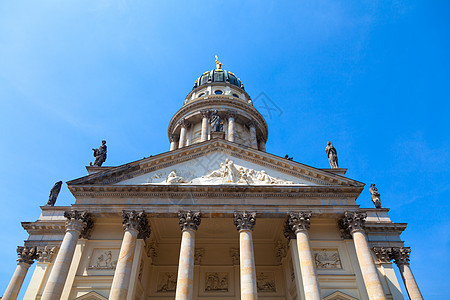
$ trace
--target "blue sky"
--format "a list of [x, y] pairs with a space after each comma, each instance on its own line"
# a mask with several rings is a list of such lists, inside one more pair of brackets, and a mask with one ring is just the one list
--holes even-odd
[[[108, 157], [106, 165], [119, 165], [168, 150], [167, 126], [172, 115], [179, 109], [197, 77], [205, 71], [214, 68], [214, 55], [218, 54], [226, 69], [233, 71], [244, 83], [256, 106], [266, 117], [269, 127], [267, 151], [282, 156], [288, 153], [297, 161], [320, 168], [329, 167], [324, 150], [329, 139], [338, 150], [340, 166], [348, 168], [347, 176], [368, 184], [357, 202], [363, 207], [372, 207], [368, 190], [369, 183], [376, 183], [382, 198], [382, 205], [391, 208], [390, 215], [394, 222], [408, 222], [408, 227], [402, 237], [412, 249], [411, 267], [426, 299], [447, 299], [450, 292], [449, 181], [450, 149], [449, 130], [450, 30], [448, 1], [255, 1], [203, 1], [189, 2], [157, 1], [6, 1], [0, 2], [0, 158], [3, 170], [0, 174], [1, 211], [0, 288], [2, 294], [16, 266], [15, 248], [27, 237], [19, 222], [36, 220], [53, 184], [60, 180], [66, 181], [85, 175], [85, 165], [93, 160], [91, 148], [99, 146], [102, 139], [108, 140]], [[74, 199], [64, 184], [57, 205], [70, 205]], [[268, 96], [269, 111], [259, 96], [261, 92]], [[22, 292], [31, 276], [31, 268]]]

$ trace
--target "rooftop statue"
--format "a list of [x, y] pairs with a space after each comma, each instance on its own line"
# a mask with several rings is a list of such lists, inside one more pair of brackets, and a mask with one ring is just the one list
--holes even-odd
[[221, 122], [221, 118], [217, 110], [214, 110], [210, 118], [210, 124], [213, 132], [221, 132], [223, 128], [223, 124]]
[[337, 152], [333, 145], [332, 145], [330, 141], [328, 141], [327, 144], [326, 151], [327, 155], [331, 168], [339, 168], [338, 165], [338, 161]]
[[47, 206], [54, 206], [58, 196], [61, 189], [62, 183], [62, 181], [58, 181], [53, 187], [50, 192], [49, 199], [46, 205]]
[[222, 64], [218, 58], [218, 57], [219, 56], [215, 55], [216, 68], [217, 70], [221, 70], [221, 68]]
[[380, 195], [377, 188], [376, 189], [375, 184], [371, 184], [369, 191], [371, 194], [371, 199], [374, 204], [376, 208], [381, 208], [381, 204]]
[[97, 149], [91, 149], [95, 152], [93, 154], [95, 158], [95, 160], [93, 166], [98, 167], [102, 166], [102, 165], [105, 161], [107, 157], [107, 150], [106, 141], [104, 140], [102, 140], [102, 145]]

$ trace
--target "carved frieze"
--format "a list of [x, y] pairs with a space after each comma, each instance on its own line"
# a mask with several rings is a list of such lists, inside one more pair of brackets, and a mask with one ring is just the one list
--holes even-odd
[[313, 249], [313, 255], [315, 263], [317, 269], [342, 269], [342, 265], [338, 250], [336, 249]]
[[206, 272], [205, 275], [205, 292], [228, 292], [229, 290], [229, 273], [227, 272]]
[[245, 212], [235, 212], [234, 215], [234, 223], [237, 228], [238, 231], [245, 230], [253, 230], [254, 226], [256, 222], [256, 212], [249, 212], [243, 211]]
[[281, 240], [277, 240], [275, 248], [276, 255], [279, 261], [281, 261], [285, 256], [286, 258], [287, 252], [287, 246], [286, 242]]
[[17, 249], [18, 258], [17, 261], [19, 263], [23, 263], [31, 265], [35, 261], [33, 260], [38, 259], [37, 247], [26, 247], [18, 246]]
[[177, 274], [174, 272], [160, 272], [158, 275], [157, 288], [157, 292], [161, 293], [174, 292], [176, 291], [177, 279]]
[[88, 269], [103, 270], [114, 270], [117, 264], [119, 253], [119, 249], [94, 249], [92, 253], [91, 258]]
[[188, 211], [186, 212], [179, 212], [179, 224], [182, 231], [187, 230], [197, 230], [201, 222], [201, 213], [197, 211], [197, 212]]
[[363, 212], [345, 212], [343, 217], [339, 220], [339, 226], [341, 233], [342, 237], [345, 239], [351, 238], [351, 234], [355, 231], [364, 231], [365, 218], [367, 217], [367, 214]]
[[276, 292], [276, 289], [275, 276], [274, 272], [257, 272], [256, 276], [257, 282], [257, 291], [262, 293], [269, 292]]
[[155, 240], [153, 239], [152, 239], [146, 243], [146, 250], [147, 256], [151, 258], [152, 262], [153, 263], [156, 259], [158, 255], [158, 246]]
[[123, 210], [122, 213], [123, 222], [122, 223], [125, 231], [130, 230], [134, 230], [138, 231], [138, 235], [137, 238], [140, 239], [145, 239], [149, 237], [151, 232], [146, 215], [144, 211], [140, 212], [137, 212], [133, 210], [131, 211], [127, 211]]
[[288, 221], [292, 231], [296, 233], [300, 231], [308, 231], [310, 227], [310, 224], [311, 212], [298, 212], [296, 213], [291, 213], [290, 212]]

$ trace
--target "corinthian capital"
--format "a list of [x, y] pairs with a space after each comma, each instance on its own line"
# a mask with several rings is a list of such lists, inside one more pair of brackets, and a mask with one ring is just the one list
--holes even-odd
[[373, 250], [377, 259], [377, 263], [390, 263], [390, 262], [393, 258], [393, 249], [390, 247], [374, 247]]
[[80, 237], [87, 239], [89, 236], [93, 226], [93, 222], [90, 214], [85, 211], [70, 210], [64, 212], [64, 216], [67, 220], [66, 221], [66, 231], [77, 231], [80, 233]]
[[203, 118], [205, 118], [209, 119], [211, 115], [211, 111], [209, 110], [200, 110], [200, 112]]
[[179, 224], [180, 226], [182, 231], [187, 230], [197, 230], [201, 222], [201, 214], [202, 213], [198, 212], [186, 211], [188, 212], [179, 212]]
[[178, 120], [178, 124], [182, 127], [186, 127], [185, 128], [189, 126], [190, 124], [186, 119], [182, 118], [179, 122]]
[[237, 112], [233, 110], [229, 110], [227, 111], [226, 112], [226, 118], [235, 118], [237, 114]]
[[149, 237], [151, 232], [146, 215], [144, 211], [140, 212], [137, 212], [133, 210], [131, 211], [122, 211], [122, 216], [123, 220], [122, 224], [125, 231], [130, 230], [134, 230], [138, 231], [137, 239], [145, 239]]
[[254, 226], [256, 222], [256, 212], [249, 212], [243, 211], [245, 212], [235, 212], [234, 215], [234, 223], [237, 228], [238, 231], [245, 230], [253, 230]]
[[34, 260], [38, 258], [37, 248], [35, 247], [26, 247], [18, 246], [17, 249], [18, 258], [17, 261], [19, 263], [25, 263], [29, 265], [33, 264]]
[[363, 231], [364, 229], [365, 218], [367, 217], [367, 214], [362, 212], [345, 212], [343, 217], [339, 220], [339, 227], [341, 231], [342, 236], [345, 238], [349, 238], [349, 235], [356, 231]]
[[392, 248], [393, 252], [393, 257], [397, 265], [408, 264], [409, 264], [409, 256], [411, 251], [410, 247], [394, 247], [396, 248]]
[[291, 229], [294, 233], [296, 233], [300, 231], [308, 231], [310, 227], [310, 224], [311, 212], [299, 212], [297, 213], [290, 213], [288, 221]]
[[46, 246], [44, 247], [39, 247], [37, 251], [38, 255], [38, 261], [40, 262], [44, 262], [48, 263], [52, 262], [55, 257], [57, 251], [57, 247], [50, 247]]
[[247, 123], [247, 125], [250, 129], [251, 127], [256, 128], [257, 124], [258, 124], [257, 121], [253, 120], [249, 120]]
[[171, 134], [169, 139], [171, 143], [172, 142], [177, 142], [179, 139], [179, 135], [175, 134]]

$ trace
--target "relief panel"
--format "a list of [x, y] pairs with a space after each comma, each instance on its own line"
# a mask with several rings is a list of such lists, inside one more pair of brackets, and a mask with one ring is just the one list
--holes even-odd
[[317, 269], [342, 269], [342, 265], [338, 249], [313, 249], [313, 253], [315, 264]]
[[88, 269], [103, 270], [114, 270], [116, 266], [119, 254], [120, 249], [110, 249], [94, 248], [91, 257], [88, 267]]

